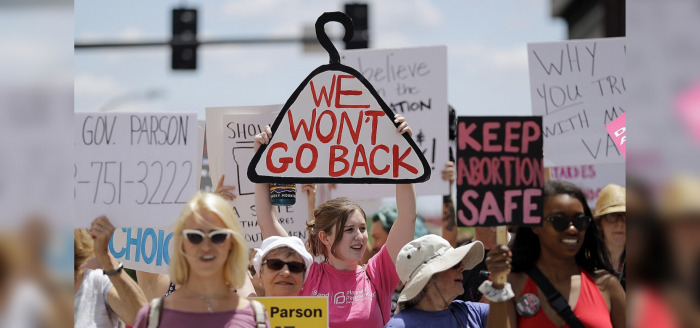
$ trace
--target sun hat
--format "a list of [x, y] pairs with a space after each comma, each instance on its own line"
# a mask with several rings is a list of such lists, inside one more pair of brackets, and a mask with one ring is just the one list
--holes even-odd
[[271, 251], [277, 248], [283, 247], [287, 247], [297, 252], [302, 258], [304, 262], [306, 270], [304, 272], [304, 281], [306, 280], [313, 262], [313, 257], [306, 249], [301, 239], [294, 236], [290, 237], [272, 236], [263, 240], [261, 247], [255, 249], [257, 252], [253, 260], [253, 265], [257, 273], [261, 272], [262, 262], [266, 255]]
[[399, 277], [405, 285], [398, 299], [398, 303], [402, 303], [410, 300], [417, 296], [423, 289], [434, 274], [445, 271], [454, 266], [461, 261], [464, 265], [466, 270], [472, 269], [482, 261], [484, 257], [484, 249], [483, 245], [479, 240], [456, 248], [451, 247], [448, 241], [437, 235], [430, 234], [414, 240], [405, 245], [400, 251], [396, 261], [396, 269]]
[[604, 215], [612, 213], [622, 213], [626, 212], [626, 190], [625, 188], [615, 184], [607, 184], [601, 191], [596, 202], [596, 209], [593, 217], [597, 219]]

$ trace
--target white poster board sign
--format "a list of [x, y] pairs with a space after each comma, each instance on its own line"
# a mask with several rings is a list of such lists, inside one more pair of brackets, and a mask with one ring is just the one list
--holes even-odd
[[626, 186], [625, 164], [605, 164], [601, 165], [583, 165], [571, 166], [551, 167], [552, 179], [557, 180], [562, 180], [571, 182], [579, 186], [585, 194], [590, 208], [593, 212], [595, 209], [597, 198], [603, 188], [609, 184], [616, 184], [622, 186]]
[[[449, 158], [447, 83], [447, 48], [443, 46], [413, 48], [370, 50], [353, 50], [341, 52], [341, 63], [357, 70], [372, 84], [382, 98], [395, 113], [403, 115], [413, 130], [413, 139], [426, 157], [432, 171], [432, 178], [415, 189], [418, 195], [444, 195], [449, 193], [449, 183], [439, 178], [441, 172]], [[395, 197], [394, 186], [374, 185], [370, 188], [365, 185], [337, 185], [332, 192], [332, 197], [349, 197], [353, 199], [374, 199], [380, 197]]]
[[213, 188], [215, 188], [222, 174], [224, 162], [224, 151], [223, 147], [224, 135], [224, 125], [221, 124], [224, 115], [229, 114], [250, 114], [273, 113], [276, 115], [281, 109], [283, 105], [271, 105], [267, 106], [238, 106], [216, 107], [208, 107], [205, 109], [206, 113], [206, 132], [209, 170]]
[[430, 175], [430, 167], [412, 139], [406, 134], [399, 133], [391, 111], [383, 104], [369, 84], [361, 78], [353, 75], [358, 73], [341, 65], [321, 66], [309, 76], [292, 95], [272, 127], [273, 134], [268, 145], [263, 145], [253, 158], [248, 170], [248, 176], [251, 181], [273, 183], [412, 183], [426, 181]]
[[105, 214], [116, 227], [148, 227], [167, 226], [177, 218], [185, 204], [196, 191], [197, 129], [196, 113], [75, 113], [74, 133], [75, 147], [74, 197], [75, 203], [76, 227], [88, 227], [95, 218]]
[[[234, 210], [238, 215], [243, 234], [250, 248], [261, 247], [262, 237], [257, 221], [255, 206], [255, 184], [249, 180], [246, 173], [249, 165], [254, 155], [254, 135], [261, 133], [266, 125], [271, 125], [277, 113], [269, 112], [264, 114], [248, 115], [227, 114], [223, 116], [223, 158], [223, 172], [225, 176], [225, 184], [237, 187], [232, 192], [236, 197], [233, 203]], [[296, 204], [292, 206], [278, 207], [277, 219], [290, 236], [297, 236], [305, 242], [307, 238], [306, 223], [309, 213], [306, 193], [301, 191], [301, 185], [297, 185]]]
[[624, 38], [597, 39], [528, 44], [528, 52], [532, 113], [543, 117], [545, 167], [590, 164], [624, 163], [624, 159], [604, 127], [626, 111], [625, 101], [626, 87], [625, 83], [626, 47]]
[[109, 250], [112, 255], [127, 268], [147, 272], [163, 274], [168, 274], [170, 261], [173, 250], [172, 245], [174, 245], [172, 228], [116, 228], [109, 244]]

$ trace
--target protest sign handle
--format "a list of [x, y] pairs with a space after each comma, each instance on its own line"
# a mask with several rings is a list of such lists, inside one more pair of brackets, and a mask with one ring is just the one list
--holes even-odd
[[342, 41], [348, 42], [351, 40], [354, 34], [354, 26], [350, 17], [346, 14], [342, 12], [324, 12], [317, 20], [315, 24], [316, 35], [319, 42], [329, 54], [330, 58], [330, 64], [340, 64], [340, 56], [338, 51], [326, 33], [324, 27], [326, 23], [333, 21], [341, 23], [345, 29], [345, 34]]
[[[506, 245], [508, 242], [508, 236], [507, 227], [505, 226], [498, 226], [497, 229], [497, 244], [500, 245]], [[504, 273], [492, 276], [492, 281], [498, 284], [505, 284], [507, 281], [507, 274], [505, 271]]]

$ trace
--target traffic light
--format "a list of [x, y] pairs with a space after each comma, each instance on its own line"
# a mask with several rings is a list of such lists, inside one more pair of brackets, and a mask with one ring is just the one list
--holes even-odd
[[197, 9], [174, 9], [172, 12], [172, 37], [171, 46], [172, 50], [171, 67], [176, 70], [193, 70], [197, 68], [197, 49], [198, 45], [197, 38]]
[[368, 11], [368, 4], [361, 4], [354, 3], [350, 4], [345, 4], [345, 12], [352, 20], [354, 28], [354, 34], [352, 40], [346, 43], [346, 49], [361, 49], [370, 47], [369, 46]]

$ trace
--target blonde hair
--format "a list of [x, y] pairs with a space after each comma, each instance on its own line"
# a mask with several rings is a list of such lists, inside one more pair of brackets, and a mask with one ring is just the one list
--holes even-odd
[[93, 242], [90, 236], [85, 229], [74, 229], [74, 270], [76, 270], [85, 263], [87, 259], [93, 256]]
[[205, 192], [199, 192], [190, 199], [183, 209], [175, 224], [173, 239], [174, 250], [170, 265], [170, 275], [172, 282], [178, 285], [185, 285], [188, 281], [190, 268], [185, 256], [183, 246], [183, 231], [186, 220], [191, 217], [201, 223], [215, 227], [204, 220], [198, 212], [205, 211], [210, 212], [219, 217], [224, 224], [224, 228], [234, 231], [230, 237], [231, 247], [224, 269], [224, 280], [231, 286], [239, 289], [247, 278], [247, 271], [249, 259], [248, 246], [240, 230], [238, 218], [229, 203], [219, 195]]

